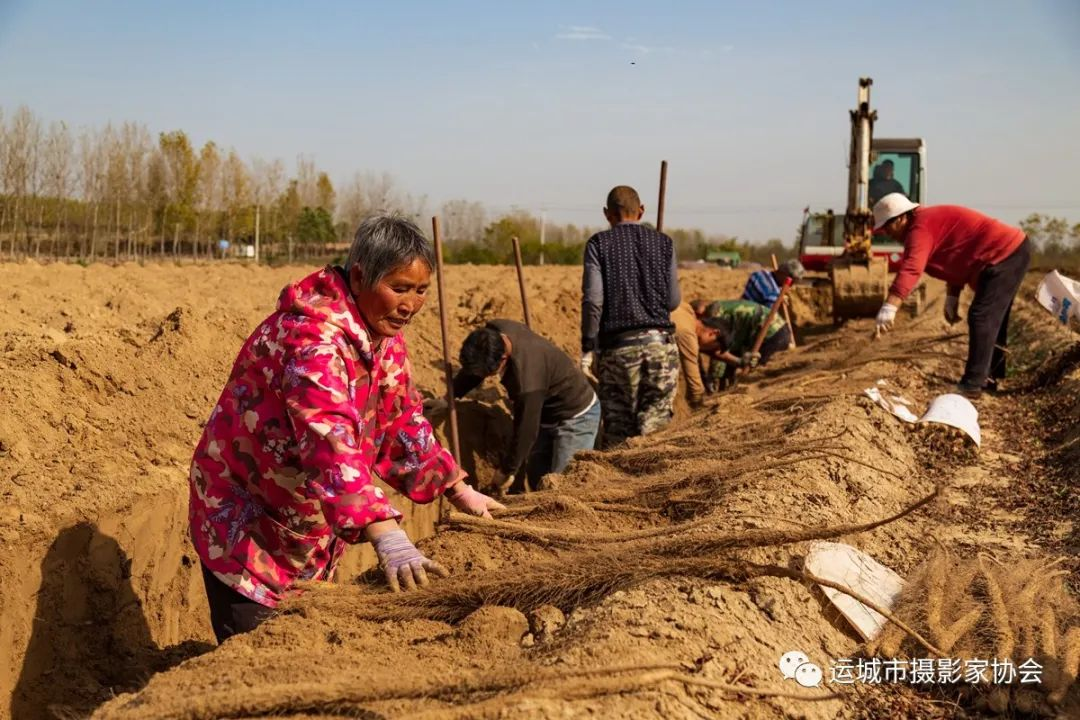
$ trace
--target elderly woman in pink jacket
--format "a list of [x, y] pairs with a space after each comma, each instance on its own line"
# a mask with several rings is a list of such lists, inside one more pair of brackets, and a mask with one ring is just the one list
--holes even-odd
[[431, 245], [413, 223], [396, 215], [376, 215], [361, 223], [344, 268], [327, 267], [283, 289], [275, 312], [256, 328], [243, 346], [196, 449], [190, 472], [190, 530], [201, 562], [214, 631], [219, 640], [257, 627], [298, 580], [330, 580], [346, 543], [372, 542], [392, 590], [428, 584], [428, 574], [446, 576], [448, 571], [419, 552], [398, 525], [401, 515], [374, 481], [377, 477], [415, 502], [428, 503], [444, 494], [458, 510], [486, 517], [501, 505], [470, 487], [449, 452], [436, 442], [413, 383], [402, 330], [424, 304], [434, 262]]

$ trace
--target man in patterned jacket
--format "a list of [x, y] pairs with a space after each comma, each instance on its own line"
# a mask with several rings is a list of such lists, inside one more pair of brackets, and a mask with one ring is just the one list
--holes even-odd
[[501, 505], [468, 486], [452, 456], [436, 442], [412, 380], [402, 329], [423, 306], [434, 262], [431, 246], [414, 224], [398, 215], [376, 215], [361, 223], [344, 268], [327, 267], [283, 289], [275, 312], [259, 325], [244, 344], [194, 454], [190, 474], [190, 528], [195, 548], [201, 560], [213, 627], [219, 640], [255, 628], [299, 580], [330, 580], [346, 543], [372, 542], [392, 590], [428, 584], [427, 573], [446, 576], [446, 569], [422, 555], [398, 526], [401, 514], [374, 481], [377, 477], [415, 502], [428, 503], [445, 493], [458, 510], [484, 516]]
[[672, 419], [679, 369], [679, 353], [673, 337], [674, 325], [669, 314], [681, 304], [674, 244], [670, 237], [639, 223], [645, 211], [637, 192], [628, 186], [617, 186], [609, 192], [604, 212], [611, 229], [593, 235], [585, 245], [582, 320], [582, 370], [589, 376], [598, 353], [598, 389], [604, 426], [602, 445], [609, 447], [630, 437], [662, 430]]

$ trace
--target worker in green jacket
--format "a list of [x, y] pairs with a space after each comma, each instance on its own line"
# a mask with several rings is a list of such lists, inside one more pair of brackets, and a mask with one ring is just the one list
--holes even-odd
[[789, 348], [791, 337], [791, 330], [778, 312], [769, 324], [763, 343], [756, 352], [753, 345], [770, 312], [770, 308], [748, 300], [718, 300], [704, 307], [699, 317], [705, 327], [716, 331], [711, 342], [699, 343], [703, 354], [711, 358], [708, 374], [713, 383], [721, 387], [734, 385], [735, 372], [739, 368], [750, 368], [766, 364], [773, 355]]

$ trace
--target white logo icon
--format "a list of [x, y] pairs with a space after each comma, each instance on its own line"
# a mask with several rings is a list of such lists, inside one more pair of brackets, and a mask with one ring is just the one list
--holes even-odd
[[815, 664], [808, 662], [799, 666], [796, 670], [795, 675], [795, 679], [798, 684], [804, 687], [809, 688], [820, 686], [823, 674], [821, 668]]
[[799, 651], [791, 651], [784, 654], [780, 659], [779, 664], [779, 668], [782, 674], [785, 679], [793, 679], [796, 677], [795, 673], [799, 666], [809, 662], [809, 658], [803, 653]]
[[800, 685], [807, 688], [820, 686], [823, 675], [821, 668], [815, 664], [810, 662], [808, 656], [800, 651], [789, 651], [780, 658], [778, 666], [785, 679], [793, 679]]

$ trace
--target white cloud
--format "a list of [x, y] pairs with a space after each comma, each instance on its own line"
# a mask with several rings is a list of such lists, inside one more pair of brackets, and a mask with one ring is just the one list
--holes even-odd
[[630, 41], [622, 43], [622, 48], [644, 55], [655, 53], [670, 53], [674, 52], [674, 48], [667, 46], [651, 46], [635, 43]]
[[610, 40], [611, 36], [597, 28], [589, 26], [570, 26], [562, 29], [560, 33], [556, 35], [556, 39], [565, 40]]

